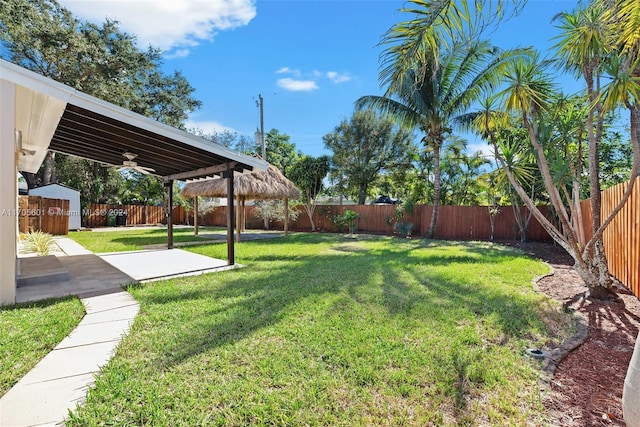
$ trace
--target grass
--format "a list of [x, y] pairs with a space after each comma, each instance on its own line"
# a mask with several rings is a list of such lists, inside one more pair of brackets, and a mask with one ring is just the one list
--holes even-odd
[[[375, 237], [353, 239], [322, 234], [294, 234], [287, 238], [237, 243], [235, 256], [248, 268], [134, 286], [129, 289], [142, 307], [130, 331], [88, 395], [86, 403], [67, 423], [72, 426], [117, 425], [192, 426], [201, 425], [329, 425], [348, 426], [371, 425], [542, 425], [544, 414], [538, 385], [539, 363], [525, 356], [527, 347], [542, 346], [557, 338], [548, 322], [565, 316], [556, 304], [532, 290], [531, 278], [549, 271], [544, 264], [513, 250], [484, 243], [431, 242]], [[227, 250], [223, 244], [190, 247], [188, 250], [223, 259]]]
[[[89, 250], [95, 253], [117, 252], [141, 250], [147, 245], [159, 245], [167, 243], [167, 228], [162, 228], [150, 227], [147, 229], [137, 229], [129, 230], [125, 229], [113, 231], [99, 232], [88, 232], [84, 231], [76, 232], [70, 232], [68, 236]], [[217, 233], [226, 233], [226, 229], [211, 227], [200, 227], [200, 236], [194, 236], [193, 231], [193, 227], [180, 227], [174, 229], [174, 243], [187, 242], [201, 242], [207, 238], [202, 235]]]
[[4, 395], [15, 384], [64, 338], [68, 335], [84, 316], [84, 309], [82, 303], [76, 298], [67, 298], [60, 300], [50, 300], [34, 303], [22, 304], [6, 307], [0, 307], [0, 396]]

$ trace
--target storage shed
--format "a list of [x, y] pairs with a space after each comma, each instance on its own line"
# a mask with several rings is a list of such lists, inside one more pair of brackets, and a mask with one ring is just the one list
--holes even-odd
[[54, 199], [64, 199], [69, 200], [69, 210], [68, 214], [69, 226], [69, 230], [79, 230], [81, 227], [81, 216], [80, 193], [78, 190], [59, 184], [50, 184], [45, 186], [34, 188], [29, 191], [30, 196], [31, 195]]

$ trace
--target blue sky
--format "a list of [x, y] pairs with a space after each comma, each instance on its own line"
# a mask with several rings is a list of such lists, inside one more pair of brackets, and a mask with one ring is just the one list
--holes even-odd
[[[299, 150], [315, 156], [327, 153], [321, 138], [353, 113], [353, 102], [362, 95], [377, 95], [383, 92], [378, 83], [379, 59], [382, 48], [377, 45], [383, 35], [393, 24], [407, 19], [409, 15], [398, 12], [405, 2], [393, 0], [208, 0], [61, 0], [62, 4], [80, 18], [101, 23], [107, 16], [119, 21], [122, 30], [136, 35], [142, 48], [150, 44], [165, 51], [165, 68], [167, 73], [179, 69], [195, 89], [195, 96], [203, 102], [203, 107], [191, 115], [188, 125], [208, 132], [227, 129], [252, 137], [259, 124], [258, 93], [264, 97], [264, 123], [266, 132], [273, 128], [290, 135]], [[529, 0], [523, 12], [500, 26], [490, 37], [493, 43], [503, 48], [522, 46], [536, 46], [544, 52], [554, 43], [550, 39], [558, 32], [551, 23], [552, 17], [559, 12], [573, 9], [578, 2], [573, 0]], [[561, 81], [566, 92], [576, 91], [578, 87], [565, 77]], [[470, 140], [471, 150], [482, 148], [481, 142]]]

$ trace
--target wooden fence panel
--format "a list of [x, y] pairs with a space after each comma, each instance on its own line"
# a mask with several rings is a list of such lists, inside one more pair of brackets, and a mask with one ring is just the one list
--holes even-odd
[[69, 230], [69, 200], [61, 199], [56, 199], [42, 198], [42, 217], [41, 230], [50, 234], [57, 235], [67, 235]]
[[19, 196], [19, 215], [18, 223], [20, 232], [25, 233], [31, 231], [40, 231], [54, 235], [64, 235], [68, 234], [69, 218], [69, 200], [63, 199], [54, 199], [44, 198], [40, 196]]
[[18, 205], [19, 209], [18, 217], [19, 225], [19, 233], [27, 233], [29, 230], [29, 217], [27, 214], [29, 206], [29, 200], [28, 196], [20, 196]]
[[[105, 204], [90, 204], [88, 211], [87, 222], [87, 227], [104, 227], [108, 225], [108, 219], [111, 214], [126, 213], [127, 215], [126, 225], [137, 225], [166, 224], [166, 218], [164, 206], [127, 205]], [[184, 207], [178, 206], [173, 209], [173, 224], [184, 224], [186, 220]]]
[[[392, 235], [394, 231], [395, 206], [389, 205], [318, 205], [314, 214], [314, 223], [318, 231], [333, 232], [346, 231], [336, 223], [336, 218], [348, 210], [356, 211], [360, 216], [357, 222], [357, 231], [362, 232]], [[437, 227], [437, 238], [448, 239], [465, 239], [489, 240], [491, 231], [488, 207], [458, 206], [442, 206]], [[506, 205], [496, 218], [494, 238], [504, 240], [519, 240], [519, 234], [512, 208]], [[429, 225], [432, 206], [416, 205], [412, 213], [405, 214], [403, 221], [413, 223], [413, 235], [424, 235]], [[226, 206], [220, 206], [200, 220], [200, 225], [226, 226]], [[528, 227], [527, 238], [534, 241], [549, 241], [550, 237], [538, 222], [533, 217]], [[290, 223], [290, 230], [307, 231], [311, 230], [311, 223], [306, 212], [302, 206], [298, 206], [298, 218]], [[264, 229], [264, 221], [255, 215], [253, 206], [245, 206], [245, 221], [247, 229]], [[284, 225], [280, 222], [270, 222], [270, 229], [282, 230]], [[548, 209], [543, 206], [542, 211], [546, 214]], [[190, 220], [193, 224], [191, 215]]]
[[[491, 223], [488, 206], [452, 206], [444, 205], [440, 207], [436, 228], [436, 239], [490, 240], [491, 235]], [[520, 240], [519, 230], [515, 218], [514, 209], [510, 206], [501, 206], [499, 214], [495, 216], [494, 225], [494, 240]], [[547, 241], [551, 238], [536, 219], [532, 217], [527, 228], [527, 240], [536, 241]], [[430, 224], [433, 207], [422, 205], [421, 210], [422, 217], [421, 222], [420, 235], [426, 235]], [[546, 206], [540, 206], [541, 211], [546, 215], [548, 211]], [[529, 212], [525, 207], [518, 207], [524, 213]]]
[[[636, 181], [632, 192], [627, 202], [619, 212], [604, 232], [603, 237], [610, 273], [631, 290], [636, 296], [640, 297], [640, 176]], [[602, 202], [601, 213], [603, 221], [610, 214], [622, 198], [628, 183], [621, 183], [602, 192]], [[591, 228], [589, 222], [585, 224], [585, 228]]]
[[593, 220], [592, 212], [591, 208], [590, 199], [582, 200], [580, 204], [582, 219], [583, 227], [585, 239], [585, 242], [589, 241], [593, 236], [592, 220]]

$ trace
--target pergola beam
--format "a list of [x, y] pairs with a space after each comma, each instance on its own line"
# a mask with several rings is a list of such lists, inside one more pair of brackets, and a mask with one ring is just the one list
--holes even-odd
[[202, 168], [197, 169], [192, 171], [183, 172], [170, 175], [164, 177], [165, 182], [167, 181], [192, 179], [221, 174], [225, 172], [230, 168], [232, 169], [236, 167], [237, 162], [228, 162], [228, 163]]

